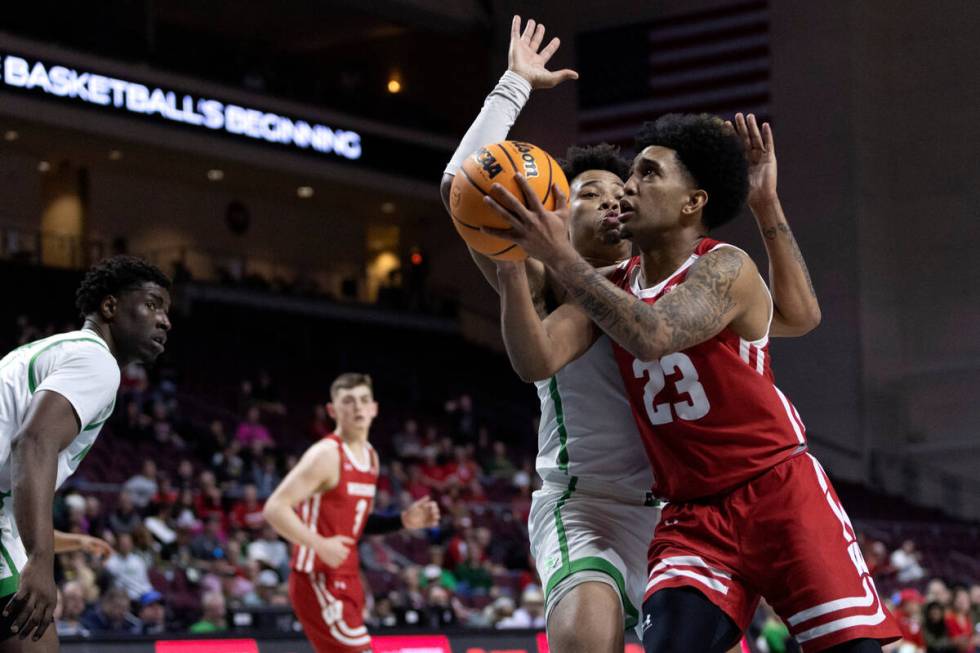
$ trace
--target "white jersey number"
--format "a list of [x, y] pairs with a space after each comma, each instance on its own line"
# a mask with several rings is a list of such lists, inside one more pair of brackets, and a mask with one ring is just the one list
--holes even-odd
[[355, 521], [351, 532], [356, 535], [359, 531], [359, 527], [364, 517], [369, 502], [365, 499], [361, 499], [356, 503], [355, 514]]
[[[658, 361], [644, 362], [634, 358], [633, 367], [634, 374], [637, 379], [648, 379], [644, 387], [644, 405], [649, 419], [652, 425], [661, 425], [674, 421], [674, 412], [678, 418], [687, 421], [693, 421], [703, 417], [710, 411], [710, 405], [699, 379], [698, 373], [689, 357], [683, 353], [677, 352], [663, 357]], [[677, 372], [681, 375], [674, 383], [677, 394], [685, 393], [690, 397], [689, 401], [671, 404], [667, 402], [657, 403], [656, 398], [666, 385], [666, 376]]]

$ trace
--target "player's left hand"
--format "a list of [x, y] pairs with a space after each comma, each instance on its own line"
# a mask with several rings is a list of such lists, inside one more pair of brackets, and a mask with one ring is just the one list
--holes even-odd
[[413, 529], [430, 528], [438, 525], [440, 518], [439, 505], [428, 496], [424, 496], [410, 505], [401, 513], [402, 523], [406, 529]]
[[78, 534], [80, 549], [91, 555], [97, 556], [104, 559], [109, 557], [115, 552], [111, 545], [106, 540], [96, 537], [82, 534]]
[[745, 115], [737, 112], [734, 123], [726, 121], [727, 125], [733, 129], [742, 142], [748, 163], [749, 190], [747, 200], [749, 206], [777, 199], [777, 165], [772, 131], [769, 123], [763, 123], [760, 129], [754, 114]]
[[554, 211], [547, 210], [521, 174], [514, 177], [524, 196], [527, 206], [505, 188], [498, 184], [493, 184], [489, 193], [483, 200], [512, 226], [509, 230], [483, 227], [482, 231], [518, 244], [529, 256], [540, 260], [550, 266], [564, 254], [574, 253], [569, 237], [566, 223], [567, 207], [567, 195], [555, 184], [551, 190], [555, 194], [556, 206]]

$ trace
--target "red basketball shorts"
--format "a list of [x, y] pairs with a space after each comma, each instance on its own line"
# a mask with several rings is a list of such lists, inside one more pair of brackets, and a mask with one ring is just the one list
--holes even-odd
[[319, 573], [304, 573], [293, 570], [289, 576], [288, 589], [292, 607], [309, 641], [317, 653], [362, 653], [371, 650], [370, 637], [363, 622], [364, 596], [359, 577], [355, 575], [331, 575]]
[[749, 624], [761, 597], [765, 598], [787, 625], [806, 653], [813, 653], [853, 639], [870, 638], [886, 643], [900, 637], [896, 622], [880, 600], [860, 550], [853, 527], [818, 460], [805, 453], [785, 461], [728, 494], [704, 501], [666, 504], [650, 548], [648, 582], [644, 599], [665, 588], [686, 587], [698, 590], [734, 620], [743, 632]]

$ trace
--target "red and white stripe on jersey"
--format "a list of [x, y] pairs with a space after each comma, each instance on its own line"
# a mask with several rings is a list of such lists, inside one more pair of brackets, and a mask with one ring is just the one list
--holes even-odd
[[362, 623], [354, 627], [348, 625], [344, 618], [344, 603], [333, 596], [327, 588], [326, 577], [322, 574], [315, 574], [310, 577], [312, 588], [317, 598], [324, 624], [333, 638], [338, 642], [346, 646], [353, 647], [368, 646], [371, 640], [366, 628]]
[[[317, 494], [302, 503], [299, 512], [304, 524], [311, 532], [316, 532], [317, 518], [319, 511], [321, 498], [322, 494]], [[314, 550], [306, 546], [299, 546], [296, 555], [296, 560], [294, 566], [295, 570], [307, 573], [312, 572], [315, 556]]]
[[816, 459], [807, 454], [829, 507], [841, 525], [843, 539], [857, 575], [861, 578], [864, 591], [863, 595], [840, 598], [822, 603], [796, 612], [786, 619], [791, 632], [798, 642], [806, 649], [815, 644], [818, 639], [834, 635], [849, 629], [876, 626], [883, 623], [887, 617], [863, 557], [855, 532], [848, 516], [832, 492], [826, 475], [822, 467]]
[[[339, 476], [337, 485], [332, 489], [314, 494], [296, 507], [297, 514], [310, 531], [324, 537], [343, 535], [358, 539], [373, 508], [379, 469], [377, 456], [370, 444], [366, 442], [365, 459], [359, 460], [338, 435], [331, 434], [324, 437], [337, 443], [339, 454]], [[331, 574], [358, 574], [359, 558], [356, 546], [352, 547], [348, 558], [338, 568], [329, 568], [317, 556], [313, 548], [295, 545], [290, 567], [298, 572], [309, 573], [317, 572]]]
[[731, 574], [708, 564], [699, 556], [674, 556], [663, 558], [650, 570], [646, 592], [647, 596], [659, 585], [669, 580], [681, 577], [688, 578], [702, 586], [707, 590], [727, 595], [730, 589], [732, 578]]
[[[775, 385], [771, 365], [768, 331], [759, 340], [746, 340], [727, 327], [709, 340], [653, 361], [641, 361], [614, 342], [614, 350], [630, 403], [654, 472], [656, 495], [671, 501], [683, 501], [714, 495], [739, 485], [806, 448], [805, 426], [791, 403]], [[625, 269], [610, 280], [650, 305], [656, 303], [684, 281], [701, 256], [729, 244], [704, 238], [691, 255], [669, 278], [647, 289], [641, 286], [642, 267], [640, 257], [633, 257]], [[773, 314], [770, 296], [770, 322]]]

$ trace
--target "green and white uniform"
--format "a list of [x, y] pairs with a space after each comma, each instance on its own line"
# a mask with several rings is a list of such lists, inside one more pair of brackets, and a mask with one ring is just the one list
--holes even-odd
[[14, 593], [18, 587], [20, 572], [28, 559], [13, 516], [11, 443], [23, 423], [32, 400], [39, 391], [51, 391], [62, 395], [72, 406], [79, 420], [81, 430], [68, 447], [59, 453], [56, 487], [60, 487], [76, 469], [95, 441], [104, 423], [112, 413], [120, 379], [120, 370], [105, 341], [92, 330], [80, 330], [57, 335], [30, 343], [11, 352], [0, 360], [0, 598]]
[[632, 414], [608, 336], [602, 335], [583, 356], [565, 366], [551, 380], [536, 382], [541, 408], [536, 467], [544, 485], [533, 494], [529, 525], [531, 551], [546, 592], [546, 615], [570, 589], [583, 582], [598, 581], [612, 585], [623, 601], [626, 629], [637, 625], [646, 580], [647, 552], [660, 511], [649, 493], [653, 480], [650, 465]]

